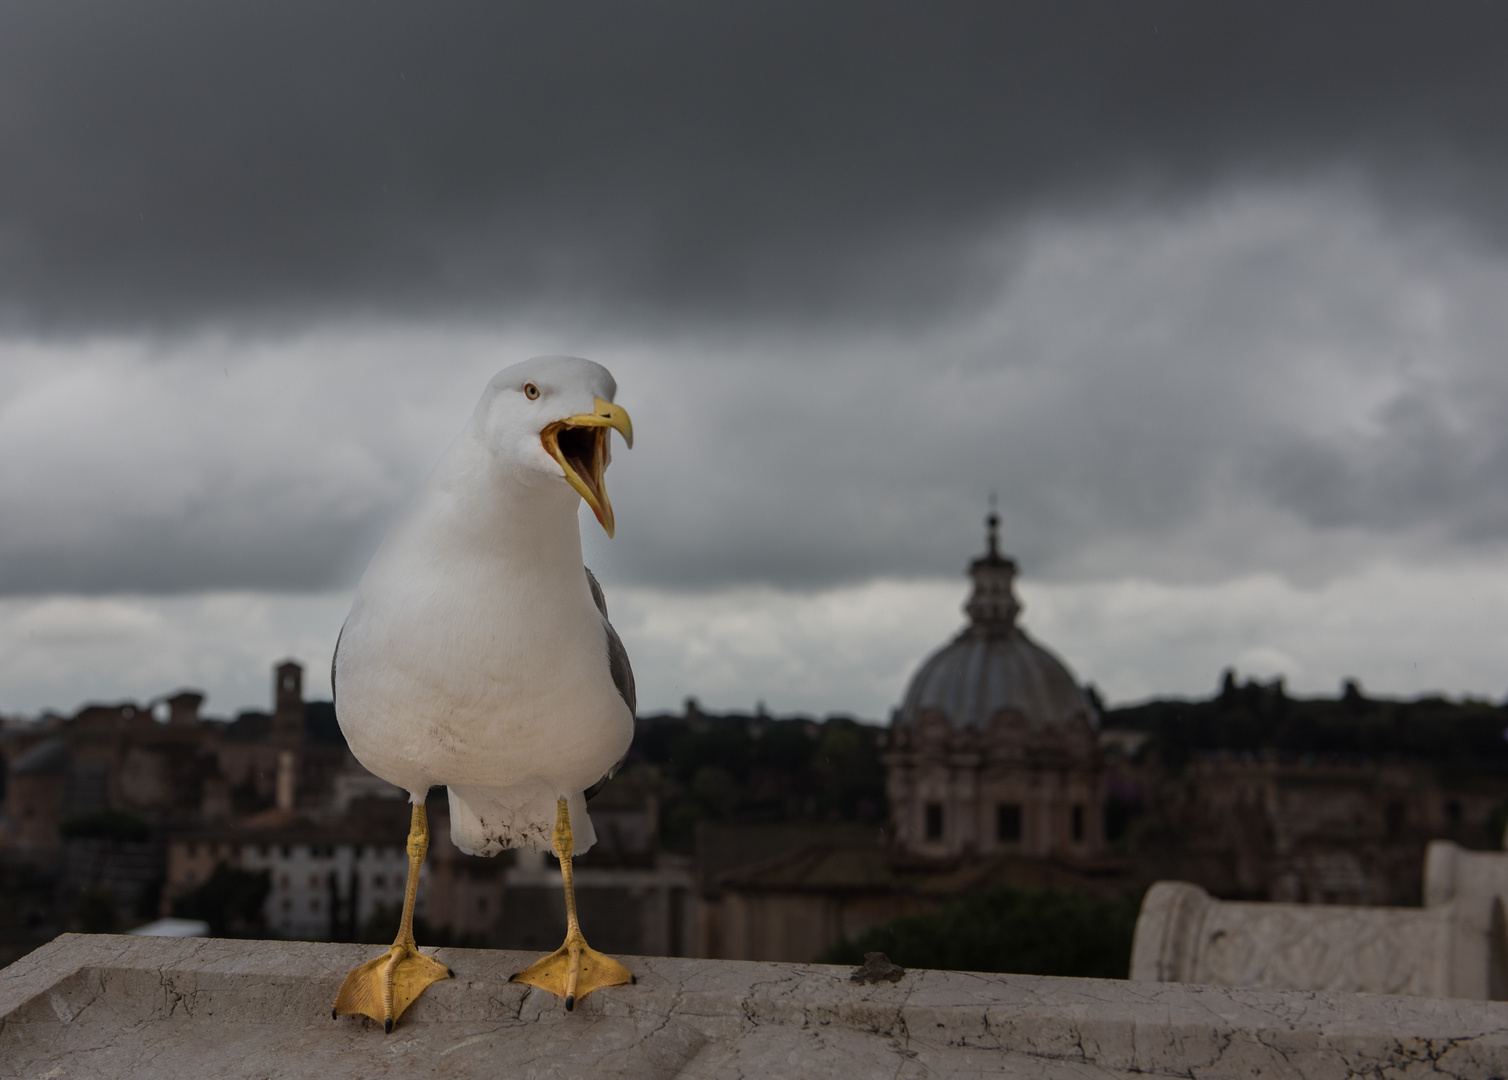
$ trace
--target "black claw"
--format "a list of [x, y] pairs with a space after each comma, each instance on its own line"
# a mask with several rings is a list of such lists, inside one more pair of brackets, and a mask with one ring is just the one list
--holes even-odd
[[514, 973], [509, 976], [507, 981], [511, 983], [516, 979], [519, 973]]
[[568, 1012], [573, 1011], [575, 1000], [575, 995], [568, 995], [565, 1000], [565, 1007]]
[[450, 978], [454, 978], [455, 976], [453, 969], [447, 968], [447, 973]]
[[391, 1018], [384, 1021], [384, 1028], [385, 1034], [390, 1034], [393, 1029], [394, 1022]]
[[332, 1007], [331, 1015], [332, 1019], [338, 1019], [338, 1010], [336, 1007]]
[[631, 974], [630, 983], [632, 985], [637, 985], [637, 978], [635, 974]]

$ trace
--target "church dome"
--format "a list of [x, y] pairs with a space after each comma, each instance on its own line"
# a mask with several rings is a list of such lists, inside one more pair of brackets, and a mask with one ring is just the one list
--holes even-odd
[[998, 551], [998, 518], [992, 513], [988, 519], [988, 552], [969, 566], [975, 589], [965, 608], [971, 623], [957, 637], [925, 661], [910, 682], [894, 720], [897, 725], [915, 727], [926, 712], [938, 709], [952, 728], [984, 729], [998, 713], [1007, 710], [1017, 713], [1036, 731], [1066, 731], [1078, 717], [1097, 728], [1098, 714], [1066, 665], [1049, 651], [1029, 638], [1016, 622], [1022, 607], [1014, 594], [1015, 562]]

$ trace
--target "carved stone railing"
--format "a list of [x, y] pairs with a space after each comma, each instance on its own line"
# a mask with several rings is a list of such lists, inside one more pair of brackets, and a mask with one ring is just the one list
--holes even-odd
[[1148, 890], [1137, 925], [1131, 968], [1132, 980], [1299, 990], [1323, 990], [1480, 999], [1508, 997], [1508, 949], [1505, 945], [1504, 897], [1508, 897], [1508, 855], [1498, 852], [1469, 852], [1450, 842], [1432, 842], [1425, 860], [1425, 908], [1405, 908], [1218, 901], [1188, 882], [1160, 882]]
[[1508, 928], [1505, 924], [1505, 906], [1508, 902], [1508, 852], [1469, 852], [1453, 843], [1438, 841], [1430, 844], [1425, 855], [1424, 898], [1427, 909], [1450, 909], [1455, 917], [1452, 956], [1453, 996], [1497, 1000], [1508, 1000]]
[[1202, 888], [1183, 882], [1160, 882], [1147, 892], [1138, 921], [1131, 970], [1132, 980], [1300, 990], [1322, 990], [1451, 997], [1452, 922], [1449, 909], [1376, 908], [1276, 903], [1224, 902], [1211, 898]]

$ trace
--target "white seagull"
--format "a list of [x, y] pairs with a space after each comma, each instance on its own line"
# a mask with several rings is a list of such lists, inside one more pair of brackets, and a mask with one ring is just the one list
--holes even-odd
[[594, 989], [633, 981], [628, 969], [585, 945], [575, 912], [571, 858], [595, 842], [585, 798], [621, 765], [632, 738], [636, 695], [628, 657], [607, 616], [602, 590], [583, 562], [576, 509], [583, 498], [610, 537], [614, 531], [613, 511], [603, 484], [613, 428], [632, 446], [632, 425], [626, 410], [613, 403], [617, 385], [605, 367], [584, 359], [552, 355], [508, 367], [489, 382], [469, 422], [438, 463], [419, 495], [387, 535], [362, 578], [331, 664], [337, 716], [353, 753], [367, 769], [411, 794], [408, 882], [398, 937], [387, 953], [351, 971], [340, 989], [332, 1014], [365, 1014], [387, 1029], [426, 986], [451, 974], [443, 964], [418, 952], [411, 929], [419, 872], [429, 844], [425, 800], [431, 785], [448, 787], [452, 841], [469, 854], [491, 856], [507, 847], [553, 848], [560, 860], [567, 910], [567, 937], [561, 948], [514, 977], [565, 997], [566, 1007]]

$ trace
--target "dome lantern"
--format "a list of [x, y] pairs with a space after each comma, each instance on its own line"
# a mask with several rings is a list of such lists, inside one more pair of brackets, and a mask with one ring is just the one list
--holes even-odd
[[1017, 569], [1015, 561], [1000, 554], [998, 548], [998, 515], [991, 511], [986, 520], [988, 549], [985, 555], [971, 562], [969, 572], [975, 588], [964, 609], [971, 620], [971, 631], [986, 636], [1002, 636], [1011, 634], [1022, 607], [1014, 592], [1014, 580]]

